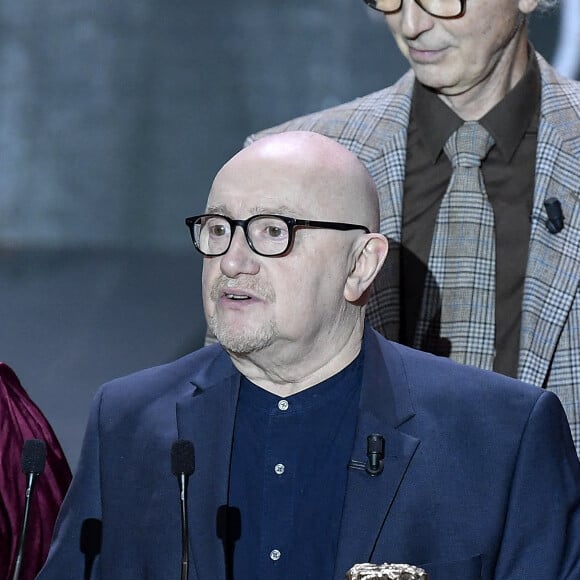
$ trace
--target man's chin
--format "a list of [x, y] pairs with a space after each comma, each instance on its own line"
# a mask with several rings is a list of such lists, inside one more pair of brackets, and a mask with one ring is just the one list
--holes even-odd
[[245, 355], [257, 352], [264, 349], [271, 344], [271, 340], [263, 339], [256, 337], [252, 337], [240, 336], [236, 337], [226, 336], [218, 336], [217, 339], [224, 349], [230, 353], [237, 355]]
[[219, 325], [210, 325], [210, 329], [224, 349], [232, 354], [243, 355], [259, 351], [271, 345], [276, 335], [276, 329], [274, 323], [258, 329], [238, 328], [226, 328]]

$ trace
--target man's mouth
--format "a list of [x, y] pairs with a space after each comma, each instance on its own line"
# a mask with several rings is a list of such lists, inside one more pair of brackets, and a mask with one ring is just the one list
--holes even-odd
[[265, 284], [260, 284], [251, 280], [246, 282], [234, 280], [223, 280], [219, 279], [213, 286], [209, 297], [215, 302], [223, 301], [232, 304], [233, 302], [260, 303], [269, 303], [274, 301], [275, 297], [273, 289]]
[[440, 59], [445, 49], [427, 49], [418, 47], [408, 46], [409, 56], [411, 58], [415, 61], [424, 62], [434, 61]]
[[225, 293], [224, 296], [228, 299], [239, 301], [240, 300], [250, 300], [251, 296], [240, 294]]

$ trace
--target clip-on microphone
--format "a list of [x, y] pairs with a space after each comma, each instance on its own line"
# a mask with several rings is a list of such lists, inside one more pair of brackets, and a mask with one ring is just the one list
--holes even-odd
[[556, 234], [562, 230], [564, 226], [564, 217], [560, 201], [554, 197], [550, 197], [543, 203], [547, 214], [547, 218], [545, 224], [549, 232], [553, 234]]
[[380, 434], [372, 434], [367, 437], [367, 460], [365, 468], [366, 471], [369, 475], [374, 476], [381, 474], [384, 469], [385, 441], [383, 436]]
[[368, 461], [364, 462], [353, 459], [349, 461], [348, 467], [356, 470], [365, 471], [368, 475], [373, 476], [380, 475], [384, 469], [385, 443], [384, 437], [380, 434], [372, 434], [367, 437], [367, 449], [366, 453]]

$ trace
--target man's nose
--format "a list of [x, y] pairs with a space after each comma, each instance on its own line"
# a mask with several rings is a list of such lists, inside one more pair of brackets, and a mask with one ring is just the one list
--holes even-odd
[[404, 37], [410, 39], [417, 38], [420, 34], [433, 27], [435, 18], [427, 12], [414, 0], [404, 0], [400, 11], [397, 15], [400, 19], [401, 31]]
[[231, 278], [234, 278], [241, 274], [256, 274], [259, 270], [259, 257], [249, 246], [242, 228], [236, 225], [232, 233], [232, 238], [230, 246], [228, 250], [220, 259], [220, 268], [223, 274]]

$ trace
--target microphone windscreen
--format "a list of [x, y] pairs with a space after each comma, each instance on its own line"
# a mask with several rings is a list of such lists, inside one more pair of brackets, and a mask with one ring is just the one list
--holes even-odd
[[29, 439], [24, 442], [22, 453], [21, 462], [22, 471], [26, 474], [41, 474], [44, 470], [46, 458], [46, 445], [44, 441], [37, 439]]
[[100, 519], [92, 518], [88, 518], [83, 521], [81, 528], [80, 541], [80, 549], [83, 554], [94, 557], [100, 554], [102, 543], [102, 522]]
[[375, 453], [380, 455], [384, 455], [385, 442], [383, 436], [379, 434], [372, 434], [367, 437], [367, 454]]
[[546, 199], [544, 203], [545, 208], [549, 219], [553, 220], [557, 220], [562, 219], [562, 210], [560, 201], [556, 197], [551, 197]]
[[194, 472], [195, 466], [195, 456], [193, 443], [190, 440], [180, 439], [174, 442], [171, 449], [171, 461], [172, 473], [177, 476], [183, 474], [190, 475]]

